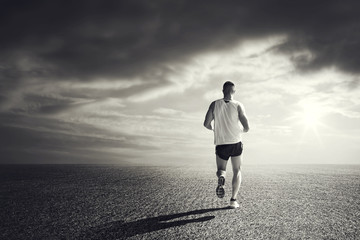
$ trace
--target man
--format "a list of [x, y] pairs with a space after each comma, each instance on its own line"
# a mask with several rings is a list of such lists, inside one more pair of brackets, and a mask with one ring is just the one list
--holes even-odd
[[[249, 124], [245, 112], [244, 106], [239, 102], [233, 99], [233, 95], [235, 94], [235, 86], [233, 82], [228, 81], [223, 84], [223, 98], [212, 102], [206, 114], [204, 125], [207, 129], [214, 131], [214, 142], [216, 146], [216, 156], [218, 184], [216, 191], [216, 193], [219, 198], [223, 198], [225, 194], [224, 188], [227, 162], [231, 156], [231, 160], [233, 169], [232, 190], [232, 195], [230, 201], [230, 208], [237, 208], [239, 205], [236, 199], [239, 191], [242, 178], [241, 177], [241, 168], [243, 145], [241, 141], [242, 132], [249, 132]], [[214, 128], [213, 130], [211, 123], [214, 119]]]

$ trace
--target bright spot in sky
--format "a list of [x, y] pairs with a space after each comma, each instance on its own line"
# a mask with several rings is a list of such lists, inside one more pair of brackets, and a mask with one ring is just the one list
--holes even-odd
[[321, 104], [320, 104], [315, 100], [310, 99], [306, 99], [306, 100], [300, 102], [299, 105], [302, 109], [295, 113], [288, 119], [293, 119], [296, 125], [302, 125], [305, 129], [305, 131], [310, 129], [314, 131], [315, 132], [317, 132], [319, 127], [324, 126], [323, 119], [327, 112], [326, 107]]
[[311, 128], [313, 129], [317, 128], [317, 126], [321, 124], [321, 118], [323, 114], [321, 107], [320, 107], [316, 105], [304, 104], [303, 107], [303, 116], [302, 121], [303, 119], [303, 123], [307, 128]]

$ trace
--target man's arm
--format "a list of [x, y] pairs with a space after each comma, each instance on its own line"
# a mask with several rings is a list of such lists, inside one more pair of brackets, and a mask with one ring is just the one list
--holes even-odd
[[249, 125], [248, 120], [246, 115], [244, 106], [241, 104], [239, 104], [238, 107], [238, 111], [239, 119], [241, 123], [244, 128], [244, 132], [248, 132], [249, 130]]
[[204, 123], [204, 127], [205, 127], [210, 130], [212, 130], [212, 128], [211, 123], [214, 118], [213, 111], [214, 111], [215, 103], [216, 102], [212, 102], [211, 105], [210, 105], [205, 117]]

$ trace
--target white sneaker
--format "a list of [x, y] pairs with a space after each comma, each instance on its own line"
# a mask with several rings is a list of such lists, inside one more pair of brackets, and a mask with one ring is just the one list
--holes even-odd
[[235, 200], [234, 201], [230, 201], [230, 206], [228, 206], [232, 209], [238, 208], [239, 207], [239, 203]]

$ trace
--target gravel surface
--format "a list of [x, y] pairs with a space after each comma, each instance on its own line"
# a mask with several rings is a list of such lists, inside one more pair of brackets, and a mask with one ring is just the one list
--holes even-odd
[[217, 199], [215, 192], [217, 182], [214, 165], [192, 168], [187, 166], [181, 167], [124, 167], [113, 165], [2, 165], [0, 169], [0, 204], [1, 212], [0, 239], [7, 239], [360, 239], [360, 165], [303, 165], [243, 166], [243, 181], [239, 195], [240, 209], [227, 209], [230, 197], [232, 171], [228, 170], [225, 189], [227, 194], [224, 199]]

